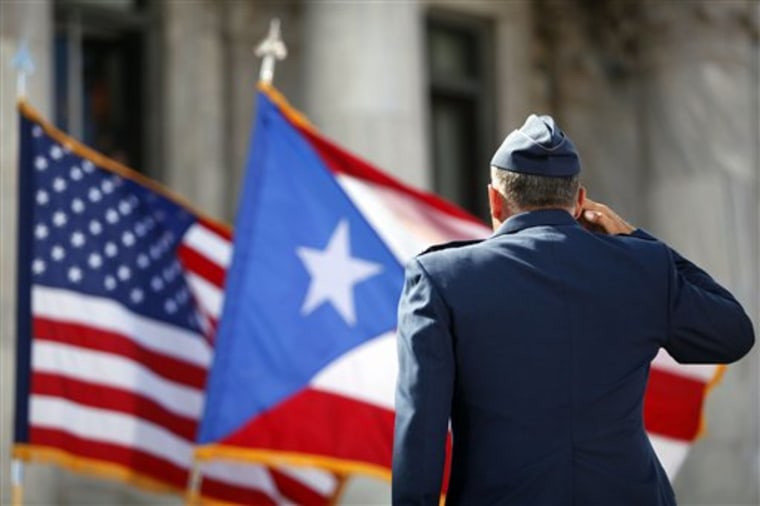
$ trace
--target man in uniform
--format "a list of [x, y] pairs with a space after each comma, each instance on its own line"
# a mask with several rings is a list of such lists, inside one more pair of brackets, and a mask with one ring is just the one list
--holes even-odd
[[445, 458], [445, 446], [450, 420], [453, 437], [452, 467], [446, 503], [474, 505], [674, 505], [672, 488], [650, 444], [643, 425], [642, 404], [651, 360], [662, 346], [681, 363], [730, 363], [744, 356], [755, 342], [752, 324], [735, 298], [702, 270], [641, 229], [634, 229], [607, 207], [588, 200], [578, 181], [581, 164], [573, 143], [548, 116], [531, 115], [523, 126], [507, 137], [491, 161], [492, 180], [487, 190], [495, 233], [485, 241], [449, 244], [432, 248], [409, 262], [399, 308], [398, 335], [400, 370], [397, 388], [392, 490], [394, 505], [438, 504]]

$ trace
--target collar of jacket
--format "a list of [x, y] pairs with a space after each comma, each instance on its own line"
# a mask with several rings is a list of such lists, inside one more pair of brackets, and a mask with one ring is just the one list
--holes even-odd
[[527, 228], [539, 226], [564, 226], [571, 225], [580, 226], [574, 218], [568, 211], [560, 209], [541, 209], [520, 213], [515, 215], [506, 220], [494, 233], [491, 237], [507, 234], [511, 234]]

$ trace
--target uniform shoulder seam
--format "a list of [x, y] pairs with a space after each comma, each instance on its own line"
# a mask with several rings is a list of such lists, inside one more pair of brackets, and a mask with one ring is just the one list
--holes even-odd
[[473, 240], [465, 240], [453, 241], [445, 243], [435, 245], [431, 246], [417, 255], [419, 257], [433, 252], [440, 251], [462, 247], [479, 243], [483, 241], [483, 239], [477, 239]]

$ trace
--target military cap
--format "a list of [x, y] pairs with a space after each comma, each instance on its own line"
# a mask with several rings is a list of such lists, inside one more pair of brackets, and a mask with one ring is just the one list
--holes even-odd
[[528, 174], [553, 177], [563, 177], [577, 175], [580, 171], [580, 159], [576, 148], [573, 143], [557, 125], [552, 117], [547, 115], [538, 116], [532, 113], [520, 129], [512, 131], [505, 139], [492, 158], [490, 165], [499, 169]]

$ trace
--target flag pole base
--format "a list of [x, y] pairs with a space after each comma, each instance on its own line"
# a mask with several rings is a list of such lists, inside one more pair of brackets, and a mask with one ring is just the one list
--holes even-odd
[[200, 506], [201, 502], [201, 496], [200, 492], [201, 488], [202, 476], [200, 468], [200, 464], [198, 460], [194, 458], [188, 480], [187, 490], [185, 497], [185, 502], [186, 506]]
[[23, 479], [24, 463], [21, 459], [13, 458], [11, 464], [11, 481], [12, 485], [11, 498], [11, 506], [22, 506], [23, 502]]

